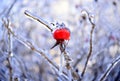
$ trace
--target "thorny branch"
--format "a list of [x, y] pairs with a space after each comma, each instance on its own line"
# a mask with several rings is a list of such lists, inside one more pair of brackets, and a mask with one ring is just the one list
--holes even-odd
[[99, 80], [100, 81], [105, 81], [106, 78], [112, 69], [113, 67], [114, 69], [114, 66], [120, 62], [120, 56], [113, 61], [105, 72]]
[[30, 17], [36, 20], [47, 27], [52, 33], [53, 30], [48, 22], [44, 21], [42, 18], [38, 17], [30, 12], [26, 10], [24, 13], [26, 15], [29, 17]]
[[91, 22], [92, 28], [90, 34], [90, 45], [88, 54], [87, 59], [85, 63], [85, 65], [81, 74], [81, 77], [83, 77], [87, 67], [88, 62], [92, 53], [92, 37], [95, 26], [95, 25], [92, 21], [92, 19], [89, 13], [85, 10], [86, 14], [87, 13], [90, 24]]

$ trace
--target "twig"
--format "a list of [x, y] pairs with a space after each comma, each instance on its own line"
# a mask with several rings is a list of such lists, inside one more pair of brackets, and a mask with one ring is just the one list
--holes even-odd
[[105, 81], [106, 78], [114, 66], [120, 62], [120, 56], [113, 61], [105, 72], [106, 73], [103, 73], [102, 77], [98, 80], [101, 81]]
[[[9, 30], [8, 31], [8, 57], [7, 58], [9, 70], [10, 76], [9, 81], [12, 81], [12, 70], [11, 59], [12, 49], [12, 45], [11, 34]], [[3, 23], [6, 28], [9, 28], [9, 20], [7, 18], [7, 21], [3, 20]]]
[[[31, 42], [26, 41], [22, 38], [14, 33], [10, 28], [7, 28], [14, 37], [24, 45], [29, 48], [33, 51], [37, 52], [39, 54], [44, 57], [47, 61], [49, 63], [56, 69], [59, 70], [58, 66], [46, 56], [46, 55], [42, 50], [38, 50], [38, 49], [34, 47], [36, 46], [33, 46]], [[63, 71], [63, 73], [66, 77], [67, 76], [66, 72]]]
[[6, 6], [0, 13], [0, 15], [3, 15], [7, 8]]
[[73, 67], [75, 68], [83, 58], [84, 58], [85, 54], [81, 54], [83, 55], [79, 58], [77, 60], [74, 64]]
[[19, 57], [14, 54], [14, 56], [13, 56], [17, 61], [18, 62], [23, 73], [23, 77], [26, 78], [27, 78], [27, 71], [26, 73], [27, 69], [26, 71], [26, 66], [24, 61], [19, 58], [21, 57]]
[[[13, 80], [12, 73], [13, 75], [12, 71], [12, 69], [13, 71], [11, 62], [12, 48], [12, 39], [10, 31], [8, 29], [8, 55], [7, 59], [8, 63], [10, 76], [9, 81], [12, 81]], [[8, 17], [10, 13], [10, 12], [15, 4], [17, 0], [14, 0], [13, 2], [8, 9], [5, 15], [6, 22], [3, 18], [2, 21], [3, 19], [3, 24], [2, 27], [4, 24], [5, 27], [10, 29], [9, 26], [9, 22]]]
[[115, 79], [115, 81], [119, 81], [120, 79], [120, 69]]
[[9, 16], [10, 12], [17, 1], [18, 0], [14, 0], [13, 2], [8, 9], [5, 15], [7, 18]]
[[[12, 68], [11, 59], [12, 59], [11, 54], [12, 56], [12, 39], [10, 31], [8, 31], [8, 50], [9, 48], [8, 54], [9, 52], [8, 61], [10, 73], [10, 81], [12, 81], [12, 70], [13, 72]], [[9, 26], [9, 20], [7, 21], [8, 23], [8, 28]]]
[[42, 18], [38, 17], [30, 12], [26, 10], [26, 11], [23, 13], [29, 17], [34, 18], [32, 19], [36, 20], [44, 25], [52, 32], [53, 30], [48, 22], [44, 21]]
[[92, 39], [93, 31], [95, 27], [95, 24], [93, 23], [91, 18], [88, 12], [86, 11], [85, 11], [87, 14], [89, 18], [89, 22], [91, 23], [92, 27], [90, 34], [90, 45], [88, 54], [87, 59], [85, 63], [84, 69], [83, 70], [81, 74], [81, 77], [83, 77], [87, 67], [88, 62], [92, 53]]
[[68, 71], [69, 81], [75, 80], [75, 81], [80, 79], [79, 74], [72, 68], [71, 63], [72, 60], [69, 56], [65, 49], [66, 48], [61, 47], [61, 53], [63, 54], [65, 62], [65, 66]]
[[7, 59], [8, 63], [9, 70], [10, 76], [9, 81], [12, 81], [13, 80], [12, 75], [12, 69], [11, 60], [9, 59], [12, 59], [8, 57]]
[[52, 69], [55, 71], [55, 75], [59, 77], [62, 81], [67, 81], [69, 77], [63, 76], [65, 75], [60, 75], [58, 72], [58, 70], [57, 72], [55, 68]]

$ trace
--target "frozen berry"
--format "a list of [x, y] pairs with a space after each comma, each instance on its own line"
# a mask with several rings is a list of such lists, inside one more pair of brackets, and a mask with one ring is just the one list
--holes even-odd
[[60, 28], [57, 28], [55, 31], [54, 29], [53, 36], [56, 41], [55, 45], [51, 48], [51, 49], [58, 45], [65, 45], [64, 42], [65, 40], [69, 40], [70, 38], [70, 32], [68, 28], [64, 27]]
[[56, 29], [53, 33], [53, 35], [54, 39], [59, 40], [69, 40], [70, 38], [70, 33], [69, 29], [65, 28], [58, 28], [60, 29]]

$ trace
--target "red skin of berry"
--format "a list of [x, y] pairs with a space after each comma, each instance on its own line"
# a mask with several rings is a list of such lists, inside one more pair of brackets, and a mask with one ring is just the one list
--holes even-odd
[[[69, 40], [70, 38], [70, 33], [69, 29], [68, 29], [64, 27], [65, 28], [61, 28], [57, 29], [53, 32], [53, 36], [56, 41], [55, 45], [51, 48], [51, 49], [58, 45], [64, 45], [64, 40]], [[64, 47], [63, 50], [65, 49]]]
[[64, 40], [62, 41], [66, 40], [69, 40], [70, 38], [70, 31], [66, 28], [58, 28], [60, 29], [56, 29], [53, 34], [54, 39], [59, 40]]

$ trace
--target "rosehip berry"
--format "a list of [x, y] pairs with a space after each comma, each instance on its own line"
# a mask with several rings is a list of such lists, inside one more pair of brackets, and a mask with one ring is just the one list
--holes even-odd
[[56, 29], [53, 33], [53, 35], [54, 39], [59, 40], [69, 40], [70, 38], [70, 33], [69, 29], [65, 28], [58, 28], [60, 29]]
[[65, 40], [69, 40], [70, 38], [70, 32], [68, 28], [63, 27], [61, 28], [56, 29], [53, 33], [53, 36], [56, 41], [56, 44], [51, 48], [53, 48], [58, 45], [60, 44], [61, 45], [65, 45], [64, 42]]

